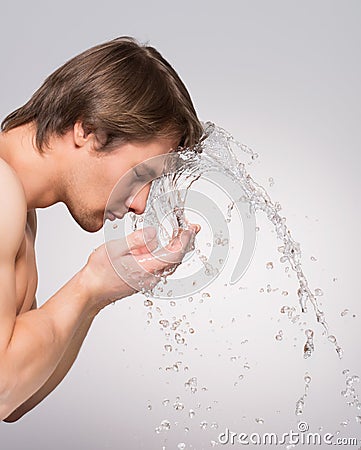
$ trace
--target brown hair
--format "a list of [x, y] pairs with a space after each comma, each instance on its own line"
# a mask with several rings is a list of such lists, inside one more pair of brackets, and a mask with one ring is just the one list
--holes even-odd
[[202, 129], [187, 89], [171, 65], [152, 47], [140, 44], [132, 37], [120, 37], [89, 49], [71, 59], [49, 76], [26, 104], [8, 115], [1, 124], [2, 131], [8, 131], [16, 127], [32, 122], [36, 124], [36, 146], [41, 153], [52, 135], [62, 136], [73, 127], [76, 121], [81, 121], [86, 133], [94, 133], [100, 145], [99, 151], [110, 151], [114, 146], [133, 141], [144, 142], [159, 137], [178, 137], [180, 146], [194, 146], [202, 135]]

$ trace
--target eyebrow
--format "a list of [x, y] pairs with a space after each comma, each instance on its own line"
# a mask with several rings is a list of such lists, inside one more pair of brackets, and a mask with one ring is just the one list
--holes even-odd
[[148, 166], [143, 163], [142, 165], [142, 169], [148, 174], [146, 175], [150, 175], [153, 179], [158, 177], [158, 176], [154, 169], [149, 166]]

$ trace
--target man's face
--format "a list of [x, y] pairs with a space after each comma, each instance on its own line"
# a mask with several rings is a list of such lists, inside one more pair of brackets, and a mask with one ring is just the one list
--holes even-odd
[[[150, 188], [152, 177], [147, 168], [158, 169], [161, 161], [150, 159], [158, 156], [165, 155], [177, 147], [178, 143], [175, 139], [156, 139], [147, 143], [128, 143], [110, 152], [101, 154], [93, 152], [84, 151], [76, 160], [65, 176], [65, 203], [76, 222], [85, 230], [89, 232], [95, 232], [101, 229], [105, 219], [114, 220], [116, 216], [121, 219], [129, 210], [139, 215], [144, 212]], [[147, 161], [138, 168], [134, 170], [136, 166], [145, 161]], [[112, 202], [108, 203], [111, 192]]]

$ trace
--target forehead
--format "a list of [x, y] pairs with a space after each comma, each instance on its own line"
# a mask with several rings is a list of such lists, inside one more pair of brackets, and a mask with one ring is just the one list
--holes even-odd
[[135, 144], [143, 153], [147, 153], [155, 155], [160, 154], [168, 153], [173, 150], [177, 150], [179, 143], [179, 139], [177, 139], [173, 138], [161, 138], [155, 139], [151, 141], [143, 143]]
[[134, 165], [142, 163], [146, 164], [146, 161], [150, 160], [155, 157], [169, 154], [177, 149], [179, 141], [173, 138], [164, 138], [160, 139], [155, 139], [151, 141], [143, 143], [135, 143], [125, 144], [128, 146], [127, 153], [132, 156], [132, 161]]

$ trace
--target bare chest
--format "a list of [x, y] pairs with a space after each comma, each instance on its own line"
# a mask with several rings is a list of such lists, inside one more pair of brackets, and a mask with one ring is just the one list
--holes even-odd
[[15, 263], [16, 289], [16, 295], [17, 315], [30, 310], [34, 302], [37, 288], [38, 278], [35, 255], [34, 240], [35, 242], [35, 232], [31, 220], [27, 225], [25, 230], [24, 237], [18, 252]]

